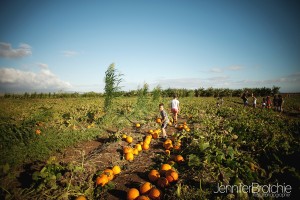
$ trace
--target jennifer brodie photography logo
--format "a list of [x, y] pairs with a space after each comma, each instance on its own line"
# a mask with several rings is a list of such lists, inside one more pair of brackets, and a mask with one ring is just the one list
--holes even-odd
[[235, 193], [233, 192], [242, 193], [250, 193], [255, 197], [270, 197], [274, 198], [283, 197], [290, 197], [292, 189], [292, 185], [286, 185], [285, 183], [281, 184], [278, 183], [276, 184], [261, 185], [257, 183], [253, 183], [250, 185], [245, 185], [241, 183], [237, 185], [225, 185], [221, 184], [221, 186], [218, 182], [217, 190], [213, 192], [216, 193]]

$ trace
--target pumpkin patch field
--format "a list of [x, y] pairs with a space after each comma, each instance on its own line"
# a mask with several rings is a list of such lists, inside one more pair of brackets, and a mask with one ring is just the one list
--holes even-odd
[[[181, 109], [175, 127], [169, 105], [171, 98], [164, 97], [154, 100], [149, 96], [144, 97], [119, 97], [115, 99], [110, 110], [103, 110], [104, 101], [102, 97], [53, 98], [35, 99], [1, 99], [0, 111], [0, 151], [1, 155], [0, 170], [0, 199], [57, 199], [66, 200], [105, 199], [109, 200], [120, 199], [140, 200], [175, 199], [257, 199], [287, 198], [294, 199], [300, 195], [300, 139], [299, 96], [292, 96], [285, 99], [284, 112], [280, 112], [270, 109], [253, 108], [249, 106], [244, 108], [240, 98], [225, 97], [222, 105], [217, 105], [214, 97], [179, 97]], [[163, 101], [165, 108], [171, 120], [166, 129], [168, 138], [162, 140], [161, 123], [158, 106]]]

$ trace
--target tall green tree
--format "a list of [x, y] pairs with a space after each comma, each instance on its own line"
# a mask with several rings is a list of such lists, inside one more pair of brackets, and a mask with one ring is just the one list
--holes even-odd
[[114, 99], [118, 91], [121, 89], [120, 84], [121, 83], [123, 79], [122, 78], [123, 74], [120, 74], [116, 68], [114, 63], [112, 63], [108, 68], [105, 73], [105, 85], [104, 92], [105, 90], [104, 97], [105, 95], [104, 108], [105, 112], [109, 111], [111, 107], [113, 99]]

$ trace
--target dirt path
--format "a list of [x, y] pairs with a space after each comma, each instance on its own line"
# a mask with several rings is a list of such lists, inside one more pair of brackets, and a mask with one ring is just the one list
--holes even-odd
[[[127, 161], [123, 158], [122, 147], [128, 145], [126, 141], [108, 142], [106, 138], [102, 138], [97, 141], [89, 141], [80, 143], [73, 147], [68, 148], [62, 153], [57, 155], [58, 161], [63, 163], [76, 162], [83, 162], [85, 167], [89, 167], [90, 173], [95, 174], [96, 171], [103, 170], [114, 165], [118, 165], [122, 167], [122, 173], [115, 177], [113, 181], [116, 189], [109, 190], [104, 199], [116, 200], [126, 198], [126, 194], [129, 188], [138, 186], [140, 183], [148, 181], [147, 173], [155, 163], [155, 161], [159, 154], [164, 154], [164, 150], [162, 144], [163, 142], [158, 139], [152, 139], [149, 150], [142, 150], [139, 155], [136, 156], [132, 162]], [[150, 127], [142, 127], [139, 129], [130, 129], [123, 131], [130, 134], [134, 138], [133, 145], [142, 140], [143, 137], [149, 133]], [[167, 130], [168, 137], [169, 136], [178, 130], [173, 126], [169, 126]], [[179, 119], [179, 123], [183, 122], [183, 119]], [[93, 166], [92, 169], [90, 167]]]

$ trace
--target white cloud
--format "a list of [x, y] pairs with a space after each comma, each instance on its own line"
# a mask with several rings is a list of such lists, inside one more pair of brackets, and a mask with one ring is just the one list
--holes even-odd
[[[63, 90], [69, 89], [71, 88], [71, 84], [67, 82], [61, 80], [47, 68], [41, 68], [39, 72], [37, 73], [32, 72], [28, 71], [24, 71], [12, 68], [0, 68], [0, 92], [24, 92], [26, 91], [30, 92], [34, 91], [43, 92]], [[45, 64], [41, 66], [45, 66]]]
[[37, 63], [38, 66], [42, 69], [48, 69], [48, 65], [43, 63]]
[[229, 76], [218, 76], [214, 77], [211, 77], [203, 80], [212, 81], [218, 81], [216, 82], [227, 80], [229, 79]]
[[7, 43], [0, 42], [0, 57], [9, 58], [18, 58], [32, 55], [31, 46], [27, 44], [23, 43], [20, 44], [18, 48], [14, 49], [12, 48], [11, 44]]
[[209, 70], [211, 71], [209, 72], [218, 73], [222, 73], [224, 71], [220, 68], [213, 68]]
[[226, 71], [235, 71], [242, 70], [243, 68], [242, 66], [238, 65], [233, 65], [233, 66], [218, 68], [220, 67], [215, 67], [210, 69], [209, 72], [216, 73], [222, 73]]
[[298, 84], [299, 88], [300, 86], [300, 72], [295, 72], [297, 73], [290, 74], [286, 76], [272, 79], [260, 80], [243, 80], [238, 82], [244, 83], [257, 84], [257, 85], [262, 84], [270, 84], [287, 83], [291, 83]]
[[73, 57], [78, 55], [79, 53], [75, 51], [62, 51], [62, 54], [66, 57]]
[[212, 87], [219, 88], [223, 87], [227, 87], [230, 82], [230, 77], [228, 76], [215, 76], [217, 77], [203, 78], [188, 78], [168, 79], [162, 79], [158, 80], [154, 83], [150, 83], [150, 88], [152, 88], [158, 85], [165, 89], [168, 88], [178, 88], [195, 89], [203, 87], [205, 88]]

